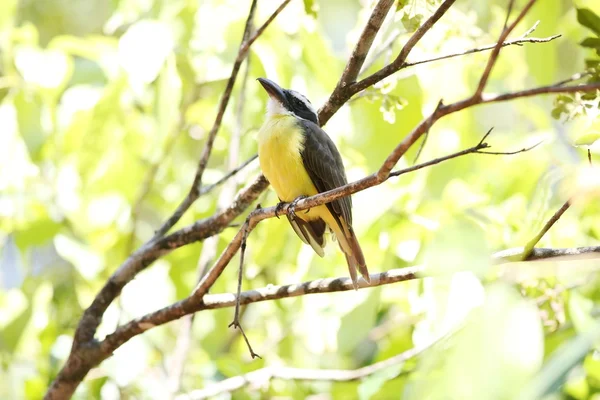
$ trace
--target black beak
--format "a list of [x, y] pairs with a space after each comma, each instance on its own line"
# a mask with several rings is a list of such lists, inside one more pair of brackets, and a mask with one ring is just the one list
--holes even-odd
[[271, 98], [285, 105], [286, 101], [284, 92], [282, 88], [274, 82], [266, 78], [258, 78], [258, 80]]

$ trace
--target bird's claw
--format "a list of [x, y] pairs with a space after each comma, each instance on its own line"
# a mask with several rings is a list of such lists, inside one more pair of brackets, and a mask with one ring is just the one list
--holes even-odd
[[290, 204], [288, 208], [288, 215], [291, 217], [289, 218], [295, 219], [296, 217], [295, 207], [296, 207], [298, 202], [306, 198], [307, 196], [302, 195], [297, 197], [290, 203]]
[[276, 206], [275, 211], [275, 215], [278, 219], [280, 218], [279, 216], [281, 213], [286, 203], [282, 201], [280, 201]]

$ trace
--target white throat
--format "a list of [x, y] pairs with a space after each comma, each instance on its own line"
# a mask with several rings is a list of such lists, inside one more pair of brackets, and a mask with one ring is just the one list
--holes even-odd
[[268, 117], [272, 116], [281, 115], [294, 115], [291, 111], [287, 110], [280, 102], [271, 98], [270, 97], [267, 103], [267, 115]]

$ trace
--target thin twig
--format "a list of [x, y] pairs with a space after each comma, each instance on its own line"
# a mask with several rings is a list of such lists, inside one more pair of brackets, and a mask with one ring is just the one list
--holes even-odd
[[[361, 35], [360, 39], [357, 43], [347, 64], [335, 88], [324, 106], [318, 111], [318, 119], [320, 124], [324, 125], [339, 107], [335, 107], [342, 104], [350, 98], [346, 93], [349, 87], [353, 85], [358, 75], [373, 42], [390, 9], [393, 4], [393, 0], [379, 0], [372, 13]], [[364, 45], [360, 41], [365, 41]]]
[[[241, 137], [244, 124], [243, 118], [245, 105], [247, 82], [249, 78], [250, 64], [250, 58], [246, 58], [242, 82], [237, 98], [235, 126], [230, 139], [227, 167], [232, 170], [212, 185], [203, 187], [200, 195], [203, 195], [222, 184], [226, 183], [220, 193], [217, 202], [217, 212], [226, 208], [235, 192], [237, 180], [232, 178], [258, 156], [253, 156], [240, 165], [234, 168], [238, 163]], [[192, 329], [195, 314], [183, 317], [169, 369], [169, 387], [172, 393], [180, 392], [181, 380], [191, 343]], [[216, 256], [219, 236], [212, 236], [204, 241], [201, 254], [197, 263], [197, 283], [204, 276]]]
[[217, 181], [216, 182], [202, 188], [200, 195], [204, 195], [210, 192], [216, 188], [229, 180], [236, 175], [256, 159], [259, 155], [255, 154], [249, 158], [237, 167], [233, 169], [226, 174]]
[[137, 198], [134, 202], [132, 209], [131, 216], [132, 231], [128, 240], [125, 254], [130, 254], [133, 250], [135, 242], [137, 225], [142, 206], [146, 198], [152, 189], [153, 183], [160, 166], [164, 163], [165, 159], [169, 156], [180, 134], [183, 130], [183, 123], [181, 123], [173, 132], [169, 137], [165, 145], [161, 157], [150, 165], [143, 182], [142, 187]]
[[588, 71], [584, 71], [584, 72], [574, 74], [570, 77], [566, 79], [555, 84], [557, 86], [562, 86], [562, 85], [576, 81], [588, 76], [592, 73]]
[[360, 36], [349, 60], [342, 74], [335, 91], [339, 90], [338, 87], [342, 88], [351, 83], [354, 83], [363, 65], [374, 40], [382, 25], [390, 9], [394, 2], [393, 0], [379, 0], [372, 13]]
[[334, 91], [327, 101], [319, 111], [319, 122], [323, 125], [338, 111], [341, 106], [357, 93], [367, 88], [389, 76], [403, 68], [407, 58], [414, 47], [431, 27], [445, 14], [450, 7], [454, 4], [455, 0], [445, 0], [438, 8], [413, 34], [409, 39], [393, 62], [369, 76], [355, 83], [348, 84], [339, 90]]
[[216, 117], [213, 125], [207, 136], [206, 142], [201, 156], [198, 165], [193, 182], [187, 196], [177, 208], [176, 210], [155, 233], [153, 240], [164, 236], [179, 220], [200, 195], [202, 179], [205, 169], [212, 151], [214, 141], [221, 125], [241, 64], [246, 57], [249, 49], [252, 44], [264, 31], [276, 17], [287, 5], [292, 0], [284, 0], [281, 4], [260, 28], [251, 36], [252, 22], [256, 6], [257, 0], [253, 0], [251, 6], [246, 23], [243, 37], [238, 52], [237, 56], [233, 65], [231, 74], [221, 98]]
[[418, 160], [421, 154], [425, 147], [427, 140], [429, 136], [429, 132], [427, 132], [423, 135], [423, 139], [420, 144], [416, 154], [413, 161], [413, 164], [417, 163]]
[[537, 235], [533, 238], [525, 245], [523, 255], [523, 259], [526, 259], [530, 254], [534, 247], [549, 230], [561, 217], [569, 208], [571, 204], [571, 200], [567, 200], [555, 213], [546, 223]]
[[[250, 352], [251, 358], [261, 358], [258, 354], [254, 352], [240, 322], [240, 300], [239, 302], [242, 287], [243, 273], [244, 259], [249, 231], [250, 221], [250, 217], [248, 217], [244, 225], [242, 239], [240, 249], [240, 259], [238, 271], [238, 277], [236, 297], [236, 302], [233, 321], [227, 326], [230, 327], [238, 328], [242, 335]], [[256, 206], [260, 209], [260, 204]]]
[[[530, 261], [553, 258], [555, 257], [576, 256], [593, 253], [600, 253], [600, 246], [591, 246], [589, 247], [567, 248], [534, 248], [529, 255], [525, 259], [526, 261]], [[492, 257], [495, 263], [501, 263], [518, 261], [523, 260], [524, 247], [521, 247], [503, 250], [495, 253]]]
[[425, 344], [413, 348], [382, 361], [360, 368], [352, 370], [314, 369], [305, 369], [280, 366], [263, 368], [240, 376], [229, 378], [201, 389], [190, 392], [177, 398], [177, 400], [198, 400], [211, 398], [220, 394], [233, 392], [246, 386], [257, 387], [263, 386], [272, 379], [312, 381], [331, 381], [340, 382], [360, 380], [390, 367], [400, 365], [419, 356], [424, 352], [449, 337], [449, 332]]
[[[217, 261], [189, 297], [168, 307], [147, 315], [141, 319], [133, 321], [118, 329], [103, 342], [104, 351], [111, 352], [130, 338], [156, 325], [163, 324], [187, 314], [198, 310], [203, 298], [227, 265], [240, 248], [243, 235], [243, 231], [239, 230]], [[390, 173], [386, 173], [383, 178], [378, 178], [379, 171], [362, 179], [343, 186], [299, 201], [296, 206], [296, 211], [308, 209], [380, 184], [389, 178]], [[491, 97], [486, 101], [493, 102], [503, 98], [515, 98], [517, 93], [525, 97], [537, 93], [577, 91], [583, 87], [596, 89], [600, 87], [600, 83], [570, 87], [565, 85], [559, 88], [550, 87], [538, 88]], [[248, 233], [262, 220], [275, 217], [276, 207], [257, 209], [250, 214]], [[441, 108], [444, 115], [476, 105], [481, 103], [472, 102], [466, 103], [461, 102], [448, 105]], [[431, 116], [423, 121], [413, 132], [423, 129], [430, 123]], [[289, 213], [287, 204], [278, 211], [280, 215]], [[392, 155], [399, 154], [397, 146]], [[397, 162], [389, 157], [387, 161], [393, 160], [392, 166]], [[347, 280], [348, 288], [352, 287], [349, 279]], [[380, 170], [387, 168], [385, 164]], [[480, 102], [486, 102], [483, 98]], [[441, 116], [435, 116], [437, 120]]]
[[509, 3], [507, 9], [505, 20], [503, 26], [503, 31], [506, 30], [510, 16], [511, 13], [514, 5], [514, 0], [509, 0]]
[[397, 39], [401, 36], [403, 32], [397, 29], [380, 47], [374, 55], [367, 60], [365, 62], [361, 69], [359, 76], [366, 72], [377, 60], [387, 52], [391, 50], [393, 45]]
[[[494, 49], [497, 44], [493, 44], [471, 49], [464, 51], [431, 58], [412, 62], [407, 62], [404, 64], [404, 68], [427, 63], [443, 60], [466, 55], [472, 54]], [[547, 43], [561, 37], [562, 35], [558, 34], [544, 38], [523, 38], [523, 37], [503, 42], [502, 47], [505, 47], [515, 45], [521, 45], [527, 43]]]
[[[487, 83], [492, 70], [495, 65], [501, 49], [508, 36], [525, 16], [536, 0], [529, 0], [528, 2], [510, 26], [505, 25], [501, 34], [489, 58], [476, 90], [472, 97], [476, 98], [480, 98]], [[511, 12], [513, 1], [510, 0], [508, 14]], [[508, 15], [507, 16], [506, 24], [508, 21]]]
[[48, 391], [47, 396], [61, 398], [70, 396], [89, 369], [109, 356], [113, 352], [103, 353], [99, 345], [94, 339], [94, 335], [106, 310], [111, 303], [120, 293], [123, 287], [142, 270], [160, 257], [184, 245], [215, 235], [227, 227], [229, 223], [248, 207], [268, 187], [268, 182], [262, 176], [241, 191], [229, 207], [207, 219], [199, 221], [189, 226], [151, 243], [147, 244], [130, 256], [109, 279], [96, 296], [92, 303], [84, 312], [74, 336], [74, 346], [68, 359]]
[[[191, 296], [164, 309], [127, 323], [108, 336], [101, 343], [95, 340], [94, 335], [105, 311], [127, 283], [154, 261], [177, 248], [219, 233], [224, 229], [264, 191], [268, 184], [263, 176], [242, 191], [227, 209], [205, 220], [199, 221], [172, 234], [147, 243], [129, 257], [109, 279], [84, 314], [75, 333], [73, 347], [68, 359], [46, 394], [47, 399], [70, 397], [90, 369], [111, 355], [115, 350], [132, 337], [156, 326], [192, 313], [202, 305], [207, 293], [241, 245], [241, 230], [232, 240], [211, 269], [203, 278]], [[439, 119], [450, 114], [478, 105], [549, 93], [569, 93], [596, 90], [600, 88], [600, 82], [581, 85], [541, 87], [498, 95], [487, 95], [475, 96], [447, 105], [440, 105], [434, 112], [419, 123], [391, 153], [377, 172], [362, 179], [339, 188], [299, 201], [296, 207], [297, 211], [310, 208], [382, 183], [389, 178], [391, 171], [397, 162], [415, 142]], [[395, 72], [404, 64], [405, 59], [398, 65], [389, 66], [357, 83], [346, 87], [333, 102], [331, 98], [321, 110], [322, 121], [326, 122], [348, 99], [361, 90]], [[400, 54], [405, 57], [424, 34], [447, 10], [454, 1], [446, 0], [406, 44]], [[261, 221], [275, 216], [275, 207], [252, 211], [248, 231], [252, 230]], [[348, 278], [344, 283], [351, 289], [351, 282]], [[284, 206], [281, 213], [288, 213], [288, 206]], [[178, 217], [165, 231], [177, 222]]]
[[444, 161], [470, 154], [506, 155], [513, 155], [531, 150], [538, 146], [541, 142], [529, 147], [520, 150], [507, 152], [492, 152], [481, 150], [491, 147], [485, 141], [492, 131], [492, 129], [490, 129], [477, 144], [467, 149], [462, 150], [443, 157], [436, 158], [432, 160], [400, 170], [389, 173], [389, 177], [397, 176], [412, 172], [427, 167], [438, 164]]

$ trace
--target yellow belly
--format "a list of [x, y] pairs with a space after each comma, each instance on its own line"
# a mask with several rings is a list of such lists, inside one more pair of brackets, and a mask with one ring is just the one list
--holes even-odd
[[[318, 192], [305, 169], [301, 156], [304, 144], [304, 138], [301, 130], [296, 124], [294, 117], [285, 115], [270, 116], [258, 133], [258, 153], [261, 170], [272, 186], [280, 199], [288, 203], [299, 196], [311, 196], [317, 194]], [[298, 217], [308, 221], [319, 217], [329, 222], [329, 212], [325, 205], [311, 209], [308, 213], [301, 211], [297, 213]]]

